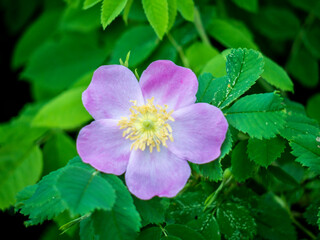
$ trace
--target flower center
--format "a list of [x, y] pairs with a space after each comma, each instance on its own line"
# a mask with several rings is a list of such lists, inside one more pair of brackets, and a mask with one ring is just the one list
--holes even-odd
[[137, 102], [132, 100], [133, 105], [130, 109], [131, 114], [129, 118], [123, 117], [121, 119], [118, 123], [121, 129], [125, 129], [123, 132], [123, 137], [130, 140], [134, 141], [131, 146], [131, 150], [136, 149], [134, 150], [141, 149], [143, 152], [148, 146], [151, 153], [154, 147], [160, 152], [160, 145], [167, 147], [166, 142], [169, 138], [173, 142], [172, 129], [168, 122], [169, 121], [175, 121], [171, 116], [173, 111], [167, 112], [168, 105], [161, 106], [153, 104], [154, 98], [152, 98], [147, 100], [147, 104], [140, 106], [136, 106]]

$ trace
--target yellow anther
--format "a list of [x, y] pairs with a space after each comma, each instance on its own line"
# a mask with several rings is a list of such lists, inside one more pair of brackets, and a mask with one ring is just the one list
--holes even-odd
[[123, 117], [119, 120], [118, 124], [120, 127], [120, 129], [125, 129], [122, 136], [133, 141], [130, 149], [133, 150], [141, 149], [143, 151], [148, 147], [151, 154], [155, 147], [159, 153], [161, 144], [165, 147], [167, 147], [166, 140], [174, 141], [172, 134], [172, 129], [168, 122], [169, 121], [175, 121], [171, 116], [173, 111], [167, 112], [168, 106], [166, 105], [162, 106], [158, 105], [155, 106], [153, 102], [155, 98], [147, 99], [147, 104], [141, 106], [137, 106], [137, 101], [133, 100], [129, 101], [133, 103], [133, 105], [130, 109], [131, 115], [127, 118]]

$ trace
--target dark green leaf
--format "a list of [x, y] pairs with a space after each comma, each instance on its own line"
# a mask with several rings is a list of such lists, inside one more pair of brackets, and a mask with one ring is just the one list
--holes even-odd
[[232, 152], [231, 157], [231, 171], [233, 174], [236, 180], [240, 182], [244, 181], [249, 178], [252, 177], [253, 173], [254, 173], [255, 165], [254, 163], [250, 161], [246, 153], [247, 149], [247, 143], [244, 141], [238, 143]]
[[275, 137], [277, 138], [258, 140], [259, 139], [250, 138], [248, 144], [248, 150], [247, 150], [249, 158], [257, 164], [261, 166], [266, 167], [270, 165], [275, 160], [280, 157], [284, 150], [286, 145], [284, 140], [278, 137]]
[[256, 223], [254, 219], [250, 214], [249, 210], [244, 207], [240, 205], [228, 202], [221, 205], [217, 210], [217, 219], [221, 232], [225, 235], [227, 239], [251, 239], [255, 236], [257, 229]]
[[144, 226], [150, 224], [150, 223], [155, 224], [159, 224], [164, 222], [165, 220], [165, 209], [163, 204], [162, 203], [160, 198], [155, 197], [153, 199], [145, 201], [146, 200], [141, 200], [137, 198], [134, 198], [134, 203], [136, 207], [138, 212], [139, 212], [142, 219], [142, 225]]
[[268, 169], [268, 171], [280, 181], [286, 184], [288, 184], [294, 186], [299, 186], [299, 183], [291, 176], [279, 167], [275, 166], [269, 166]]
[[83, 4], [83, 9], [87, 9], [92, 7], [101, 1], [102, 0], [85, 0]]
[[[173, 236], [178, 237], [184, 240], [205, 240], [205, 238], [199, 233], [188, 227], [184, 225], [173, 224], [165, 227], [166, 232], [167, 230], [168, 236]], [[165, 237], [164, 239], [166, 239]]]
[[240, 0], [233, 0], [234, 3], [241, 8], [242, 8], [250, 12], [256, 13], [258, 10], [258, 0], [248, 0], [244, 1]]
[[160, 240], [160, 239], [162, 232], [160, 228], [158, 227], [153, 227], [146, 229], [141, 232], [140, 233], [136, 240]]

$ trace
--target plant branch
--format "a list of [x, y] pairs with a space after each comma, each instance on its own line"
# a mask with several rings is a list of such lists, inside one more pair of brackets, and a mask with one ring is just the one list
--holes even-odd
[[184, 67], [189, 68], [189, 62], [185, 55], [183, 51], [183, 49], [176, 41], [170, 33], [167, 34], [168, 39], [173, 46], [174, 46], [178, 53], [184, 66]]
[[203, 26], [203, 25], [200, 14], [199, 10], [195, 7], [194, 10], [194, 22], [196, 29], [197, 30], [200, 37], [203, 42], [208, 45], [211, 46], [210, 40], [209, 39], [207, 35]]

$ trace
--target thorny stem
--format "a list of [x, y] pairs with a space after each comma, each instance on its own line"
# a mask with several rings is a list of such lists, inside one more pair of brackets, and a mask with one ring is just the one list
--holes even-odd
[[183, 49], [176, 41], [170, 33], [167, 34], [168, 39], [173, 46], [174, 46], [178, 53], [181, 59], [184, 66], [184, 67], [189, 68], [189, 62], [185, 55], [183, 51]]
[[207, 35], [203, 26], [203, 25], [199, 11], [195, 6], [194, 11], [194, 22], [196, 29], [197, 30], [202, 41], [206, 44], [210, 46], [211, 46], [210, 40], [209, 39]]

